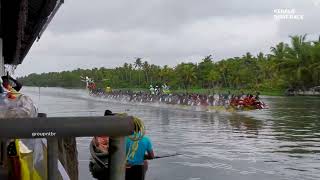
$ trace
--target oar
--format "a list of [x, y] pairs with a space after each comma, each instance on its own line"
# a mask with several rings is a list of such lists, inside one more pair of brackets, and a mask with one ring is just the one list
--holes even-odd
[[[159, 159], [164, 158], [176, 156], [183, 155], [179, 153], [174, 153], [176, 154], [170, 154], [158, 156], [155, 156], [153, 159]], [[148, 160], [152, 160], [152, 159], [148, 159]]]

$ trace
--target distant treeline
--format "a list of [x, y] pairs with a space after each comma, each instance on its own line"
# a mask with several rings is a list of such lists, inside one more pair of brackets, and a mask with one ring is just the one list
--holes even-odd
[[113, 88], [147, 88], [151, 84], [161, 84], [165, 83], [174, 89], [226, 88], [233, 89], [252, 89], [259, 90], [295, 88], [299, 88], [304, 89], [320, 85], [320, 36], [318, 41], [306, 41], [306, 35], [301, 36], [290, 36], [291, 43], [287, 44], [282, 42], [271, 48], [270, 54], [259, 53], [256, 57], [248, 52], [241, 57], [237, 57], [215, 61], [211, 55], [204, 57], [200, 63], [183, 63], [179, 64], [174, 67], [165, 66], [161, 67], [153, 64], [150, 64], [142, 58], [137, 58], [133, 64], [129, 63], [124, 63], [122, 67], [117, 67], [112, 69], [103, 67], [91, 69], [79, 69], [71, 71], [55, 72], [36, 74], [31, 74], [25, 77], [20, 77], [19, 80], [25, 85], [31, 86], [68, 87], [84, 87], [85, 83], [80, 81], [80, 76], [87, 76], [94, 79], [98, 87], [103, 87], [110, 86]]

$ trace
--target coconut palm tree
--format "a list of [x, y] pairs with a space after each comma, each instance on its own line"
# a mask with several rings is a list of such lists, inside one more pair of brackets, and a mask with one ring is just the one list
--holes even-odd
[[220, 74], [222, 74], [224, 85], [225, 87], [229, 87], [231, 86], [228, 80], [227, 76], [228, 72], [228, 68], [227, 63], [225, 60], [223, 60], [218, 63], [219, 69]]
[[197, 71], [198, 84], [202, 87], [205, 88], [210, 82], [207, 78], [212, 68], [213, 68], [212, 55], [208, 55], [198, 64]]
[[159, 76], [161, 83], [168, 83], [168, 82], [173, 80], [173, 76], [175, 76], [174, 71], [174, 70], [167, 65], [166, 65], [160, 70], [159, 75]]
[[123, 67], [125, 74], [125, 80], [128, 81], [128, 63], [124, 63]]
[[311, 78], [311, 73], [309, 68], [308, 65], [312, 59], [311, 56], [311, 46], [312, 46], [310, 42], [306, 42], [306, 39], [307, 35], [305, 34], [306, 35], [294, 36], [290, 36], [291, 40], [291, 46], [288, 50], [288, 56], [287, 60], [283, 63], [287, 68], [287, 70], [289, 70], [289, 72], [293, 72], [294, 77], [294, 81], [296, 85], [304, 87], [307, 83], [308, 84], [307, 80]]
[[132, 75], [133, 65], [131, 63], [128, 65], [129, 76], [129, 80], [131, 83], [132, 79]]
[[188, 63], [186, 64], [184, 63], [177, 65], [176, 69], [175, 69], [179, 78], [179, 79], [186, 91], [187, 92], [191, 85], [194, 84], [197, 78], [196, 73], [196, 66], [192, 63]]
[[141, 75], [140, 71], [142, 67], [142, 58], [137, 57], [134, 63], [135, 69], [137, 69], [138, 77], [138, 85], [141, 85]]
[[145, 83], [148, 84], [149, 82], [149, 74], [150, 66], [148, 62], [146, 60], [144, 63], [143, 61], [142, 68], [144, 72], [145, 79]]
[[279, 61], [283, 61], [287, 51], [288, 45], [282, 42], [278, 44], [277, 43], [276, 47], [271, 47], [270, 49], [272, 54], [271, 57], [276, 60]]
[[212, 69], [208, 75], [207, 79], [211, 82], [211, 88], [214, 88], [216, 84], [219, 80], [220, 79], [220, 75], [218, 71], [214, 69]]

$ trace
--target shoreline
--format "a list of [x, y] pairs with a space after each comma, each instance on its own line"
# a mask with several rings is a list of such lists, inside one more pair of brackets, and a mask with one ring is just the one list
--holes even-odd
[[[258, 90], [262, 96], [272, 96], [276, 97], [279, 96], [288, 97], [293, 96], [300, 97], [298, 96], [305, 97], [320, 97], [320, 93], [311, 93], [308, 91], [295, 93], [294, 95], [289, 95], [291, 96], [285, 95], [285, 90]], [[250, 93], [255, 94], [257, 91], [245, 89], [238, 90], [232, 89], [226, 89], [222, 88], [220, 89], [215, 89], [217, 90], [209, 89], [192, 89], [188, 90], [188, 93], [203, 94], [212, 94], [212, 92], [219, 93], [226, 93], [229, 91], [233, 94], [237, 94], [242, 91], [246, 94], [246, 93]], [[138, 92], [140, 91], [145, 92], [149, 92], [149, 89], [143, 88], [116, 88], [112, 90], [130, 90], [134, 92]], [[50, 87], [46, 86], [48, 87], [40, 87], [40, 88], [57, 88], [72, 89], [81, 89], [85, 90], [85, 88], [77, 87], [60, 87], [56, 86], [54, 87]], [[176, 93], [185, 93], [185, 90], [181, 89], [177, 89], [175, 90], [171, 90], [171, 92]], [[24, 86], [26, 87], [35, 88], [39, 88], [35, 86]]]

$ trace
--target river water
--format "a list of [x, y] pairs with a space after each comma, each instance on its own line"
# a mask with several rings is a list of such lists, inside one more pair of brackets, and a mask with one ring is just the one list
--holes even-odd
[[[23, 92], [32, 97], [41, 112], [47, 113], [49, 117], [58, 116], [101, 116], [106, 108], [116, 112], [126, 112], [131, 115], [137, 116], [144, 120], [147, 130], [147, 134], [153, 142], [155, 153], [159, 155], [163, 154], [180, 153], [184, 155], [150, 161], [150, 168], [147, 175], [147, 180], [272, 180], [320, 180], [320, 98], [312, 97], [262, 97], [263, 101], [269, 105], [271, 109], [232, 113], [228, 112], [213, 113], [162, 106], [158, 107], [154, 105], [144, 106], [119, 103], [112, 103], [102, 99], [88, 96], [85, 90], [76, 90], [57, 88], [38, 88], [24, 87]], [[89, 152], [88, 147], [91, 137], [77, 138], [79, 157], [80, 180], [88, 180], [92, 179], [88, 169]]]

